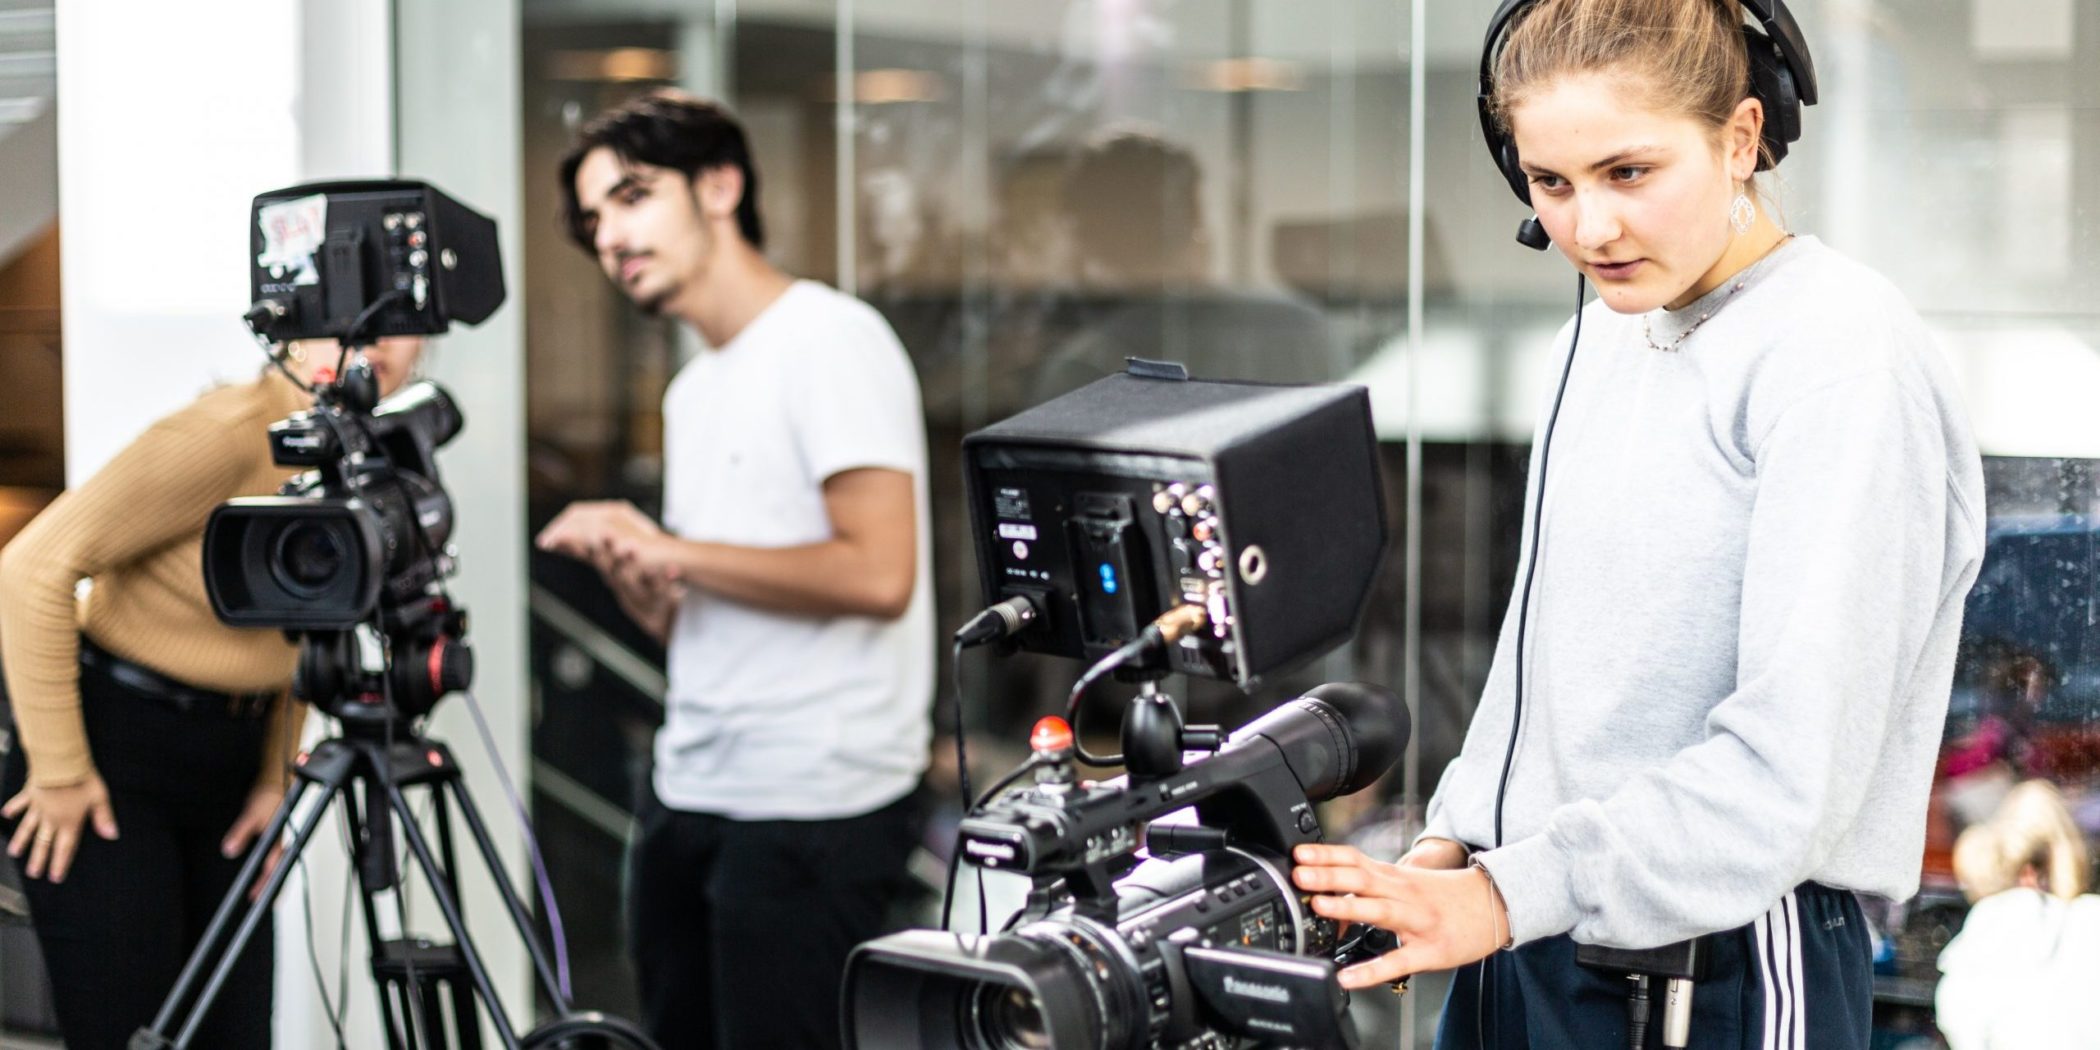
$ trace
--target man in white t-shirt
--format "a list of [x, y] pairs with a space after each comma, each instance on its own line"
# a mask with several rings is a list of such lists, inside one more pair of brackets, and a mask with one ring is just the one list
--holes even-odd
[[894, 332], [871, 307], [826, 287], [782, 273], [763, 257], [757, 178], [742, 129], [721, 107], [683, 96], [655, 93], [608, 112], [586, 127], [560, 167], [571, 233], [632, 301], [694, 327], [709, 347], [676, 376], [664, 397], [665, 497], [662, 527], [626, 502], [574, 503], [540, 533], [540, 546], [589, 560], [609, 580], [626, 612], [668, 644], [669, 695], [631, 859], [630, 921], [646, 1026], [665, 1048], [833, 1047], [841, 1040], [837, 1010], [846, 956], [854, 945], [879, 934], [915, 835], [914, 792], [927, 761], [934, 650], [925, 481], [925, 442], [916, 375]]

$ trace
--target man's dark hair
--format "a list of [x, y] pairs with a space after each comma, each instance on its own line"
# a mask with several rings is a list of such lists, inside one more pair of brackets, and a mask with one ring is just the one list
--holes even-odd
[[595, 149], [607, 148], [626, 165], [639, 163], [676, 170], [690, 180], [705, 171], [724, 166], [735, 167], [743, 176], [743, 193], [735, 215], [742, 237], [755, 248], [764, 247], [764, 233], [758, 209], [759, 183], [743, 128], [722, 106], [683, 94], [665, 91], [643, 95], [603, 113], [584, 126], [559, 166], [565, 225], [570, 236], [587, 251], [594, 251], [593, 234], [582, 215], [574, 179], [585, 157]]

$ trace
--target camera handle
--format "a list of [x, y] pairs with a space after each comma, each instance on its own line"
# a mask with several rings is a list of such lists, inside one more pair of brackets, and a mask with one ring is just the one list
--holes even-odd
[[[497, 850], [446, 746], [394, 725], [391, 748], [382, 737], [386, 726], [356, 725], [345, 719], [349, 735], [323, 741], [295, 762], [293, 787], [253, 848], [152, 1023], [133, 1034], [128, 1050], [187, 1050], [238, 960], [328, 811], [340, 800], [350, 829], [353, 857], [389, 1050], [447, 1050], [439, 986], [448, 986], [460, 1050], [480, 1050], [481, 1032], [473, 1003], [478, 993], [506, 1050], [555, 1046], [585, 1033], [624, 1050], [657, 1050], [644, 1034], [625, 1021], [574, 1010], [561, 989], [524, 905], [503, 873]], [[531, 960], [542, 990], [554, 1007], [555, 1018], [521, 1037], [498, 999], [484, 961], [467, 930], [459, 894], [450, 809], [458, 809]], [[397, 823], [426, 879], [454, 942], [435, 945], [406, 933], [393, 941], [380, 938], [374, 893], [398, 883], [398, 876], [373, 861], [377, 830]], [[234, 926], [244, 892], [255, 883], [271, 847], [282, 839], [302, 798], [317, 788], [323, 798], [299, 821], [277, 867]], [[439, 843], [434, 852], [402, 789], [419, 785], [429, 789]], [[357, 802], [360, 785], [370, 810], [361, 818]]]

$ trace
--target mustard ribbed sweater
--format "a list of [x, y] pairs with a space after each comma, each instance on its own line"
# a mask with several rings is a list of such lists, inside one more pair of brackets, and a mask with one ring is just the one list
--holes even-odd
[[[311, 405], [310, 397], [282, 376], [271, 374], [253, 382], [214, 390], [148, 429], [86, 482], [60, 496], [0, 552], [0, 661], [33, 785], [62, 786], [83, 781], [94, 768], [80, 712], [78, 638], [82, 632], [111, 653], [197, 687], [229, 692], [288, 691], [298, 652], [279, 630], [227, 628], [212, 614], [202, 575], [202, 535], [209, 513], [227, 498], [272, 494], [293, 473], [271, 463], [266, 434], [270, 423]], [[281, 696], [271, 714], [261, 779], [282, 785], [305, 710]], [[84, 600], [76, 597], [81, 580], [92, 581]]]

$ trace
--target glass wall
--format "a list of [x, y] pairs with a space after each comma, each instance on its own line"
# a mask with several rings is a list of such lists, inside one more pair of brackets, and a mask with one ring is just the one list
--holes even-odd
[[[1322, 679], [1361, 677], [1403, 691], [1416, 712], [1417, 761], [1329, 820], [1373, 848], [1394, 849], [1411, 835], [1419, 800], [1455, 751], [1479, 691], [1514, 574], [1523, 480], [1550, 338], [1576, 303], [1566, 261], [1513, 243], [1521, 211], [1486, 158], [1474, 113], [1479, 39], [1492, 4], [1150, 0], [1017, 4], [985, 0], [523, 0], [522, 72], [532, 525], [575, 497], [622, 496], [653, 509], [661, 476], [659, 400], [668, 377], [697, 349], [690, 334], [628, 308], [559, 230], [554, 162], [579, 122], [631, 93], [672, 85], [730, 100], [755, 137], [775, 261], [863, 296], [891, 321], [917, 365], [929, 420], [941, 626], [951, 628], [978, 603], [960, 488], [959, 439], [967, 432], [1115, 368], [1129, 354], [1184, 361], [1197, 376], [1366, 383], [1383, 444], [1391, 546], [1357, 642], [1251, 698], [1206, 682], [1173, 682], [1193, 721], [1239, 722], [1291, 690]], [[1797, 11], [1817, 55], [1823, 100], [1771, 186], [1790, 228], [1811, 233], [1887, 274], [1921, 308], [1955, 364], [1988, 460], [1992, 543], [1969, 619], [1921, 898], [1906, 909], [1874, 909], [1885, 940], [1878, 1021], [1890, 1035], [1928, 1032], [1933, 959], [1965, 910], [1947, 859], [1954, 835], [2021, 777], [2061, 783], [2088, 836], [2100, 833], [2100, 614], [2095, 614], [2094, 460], [2100, 457], [2100, 248], [2100, 1], [2035, 0], [2011, 12], [1980, 0], [1834, 0]], [[618, 916], [620, 850], [664, 688], [659, 654], [580, 565], [545, 557], [533, 563], [537, 808], [579, 956], [579, 999], [631, 1010]], [[964, 664], [964, 717], [980, 782], [1018, 757], [1027, 724], [1059, 707], [1076, 667], [1020, 657]], [[947, 806], [929, 833], [921, 869], [937, 880], [955, 814], [953, 761], [942, 741], [932, 777]], [[1439, 991], [1418, 982], [1416, 1024], [1433, 1024]], [[944, 669], [938, 725], [953, 725], [953, 685]], [[932, 890], [899, 920], [930, 919]], [[1376, 1033], [1394, 1033], [1398, 1016], [1365, 1016]]]

